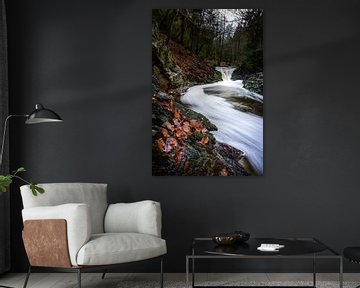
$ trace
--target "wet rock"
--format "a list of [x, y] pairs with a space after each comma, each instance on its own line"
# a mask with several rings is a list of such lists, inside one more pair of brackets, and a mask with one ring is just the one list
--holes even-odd
[[210, 131], [217, 130], [217, 127], [210, 122], [206, 117], [189, 109], [185, 106], [176, 102], [172, 96], [164, 93], [158, 93], [153, 95], [152, 104], [152, 163], [153, 175], [162, 176], [172, 175], [195, 176], [248, 176], [249, 174], [242, 165], [240, 161], [243, 157], [243, 153], [239, 150], [226, 144], [218, 143]]
[[240, 111], [245, 112], [249, 112], [262, 117], [263, 115], [263, 103], [257, 101], [249, 98], [230, 97], [230, 98], [226, 99], [229, 101], [234, 105], [234, 107]]
[[154, 83], [159, 86], [161, 90], [166, 91], [169, 89], [183, 85], [184, 85], [184, 81], [181, 69], [177, 66], [175, 62], [172, 54], [167, 45], [166, 37], [159, 32], [156, 26], [153, 26], [152, 33], [152, 78]]
[[194, 119], [199, 121], [210, 131], [214, 131], [218, 130], [216, 126], [217, 125], [215, 125], [209, 121], [210, 120], [203, 115], [192, 110], [188, 108], [184, 105], [177, 102], [175, 102], [176, 107], [178, 107], [185, 116], [189, 119]]
[[245, 156], [245, 153], [229, 145], [222, 143], [216, 143], [215, 145], [215, 149], [223, 163], [226, 163], [227, 167], [228, 167], [229, 175], [245, 175], [249, 177], [250, 173], [246, 171], [242, 164], [242, 160]]
[[163, 92], [160, 92], [156, 94], [156, 97], [161, 100], [173, 100], [173, 98], [167, 94]]
[[255, 74], [247, 75], [243, 80], [244, 88], [245, 88], [253, 92], [263, 95], [263, 73], [261, 72], [259, 72]]

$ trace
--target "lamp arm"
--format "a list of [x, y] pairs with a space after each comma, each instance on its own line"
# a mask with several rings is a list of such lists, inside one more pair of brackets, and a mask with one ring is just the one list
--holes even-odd
[[0, 169], [2, 165], [2, 164], [4, 149], [6, 138], [7, 127], [8, 125], [9, 119], [16, 117], [28, 117], [28, 115], [27, 114], [24, 114], [20, 115], [8, 115], [5, 120], [4, 124], [4, 128], [3, 133], [2, 142], [0, 154]]

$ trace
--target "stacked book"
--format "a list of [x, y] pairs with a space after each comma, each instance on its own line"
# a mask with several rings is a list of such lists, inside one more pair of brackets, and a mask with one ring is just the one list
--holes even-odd
[[276, 244], [271, 244], [263, 243], [258, 247], [256, 248], [261, 251], [272, 252], [278, 252], [279, 250], [280, 249], [284, 247], [284, 245]]

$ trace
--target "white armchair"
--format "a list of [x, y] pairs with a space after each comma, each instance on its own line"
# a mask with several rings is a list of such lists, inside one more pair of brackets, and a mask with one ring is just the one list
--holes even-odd
[[162, 256], [167, 253], [166, 241], [161, 238], [161, 213], [160, 204], [150, 200], [140, 202], [115, 204], [107, 205], [106, 184], [82, 183], [54, 183], [38, 185], [45, 189], [45, 194], [33, 196], [28, 185], [22, 186], [21, 191], [24, 208], [22, 212], [24, 224], [23, 237], [24, 244], [30, 264], [29, 270], [24, 284], [26, 288], [31, 271], [35, 268], [43, 267], [78, 273], [78, 287], [81, 288], [81, 271], [106, 270], [118, 264], [149, 259], [159, 257], [161, 264], [160, 283], [163, 288], [163, 281]]

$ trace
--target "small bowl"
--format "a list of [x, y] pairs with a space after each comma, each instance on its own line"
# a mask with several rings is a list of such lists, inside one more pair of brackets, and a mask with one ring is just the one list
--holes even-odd
[[234, 244], [237, 240], [237, 235], [233, 234], [219, 234], [221, 235], [216, 235], [212, 237], [212, 239], [216, 244], [221, 245], [230, 245]]

